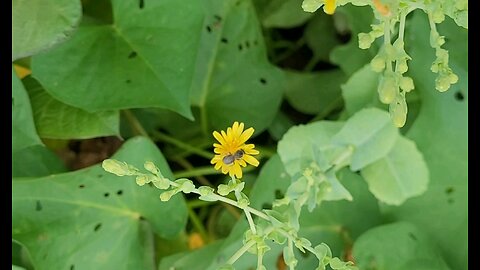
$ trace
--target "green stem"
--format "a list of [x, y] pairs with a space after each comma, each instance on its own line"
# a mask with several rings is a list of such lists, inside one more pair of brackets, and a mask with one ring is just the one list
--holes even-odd
[[196, 214], [190, 207], [187, 207], [189, 217], [193, 225], [200, 235], [205, 243], [208, 243], [208, 236], [206, 230]]
[[227, 262], [227, 264], [233, 265], [233, 263], [235, 263], [249, 248], [256, 244], [257, 243], [253, 240], [251, 240], [248, 242], [238, 250], [237, 251], [236, 253], [231, 256]]
[[197, 148], [165, 134], [158, 131], [154, 131], [153, 136], [153, 138], [174, 145], [179, 148], [189, 151], [207, 159], [211, 159], [213, 156], [213, 154], [202, 149]]
[[[246, 209], [243, 209], [243, 210], [245, 214], [251, 230], [253, 234], [257, 234], [257, 233], [255, 226], [255, 222], [254, 224], [253, 219], [250, 212]], [[235, 191], [235, 196], [237, 200], [237, 201], [241, 199], [240, 191], [236, 190]], [[231, 179], [234, 180], [234, 178]]]
[[121, 111], [125, 117], [131, 128], [133, 133], [136, 135], [141, 135], [149, 138], [149, 136], [141, 124], [135, 116], [130, 110], [126, 109]]

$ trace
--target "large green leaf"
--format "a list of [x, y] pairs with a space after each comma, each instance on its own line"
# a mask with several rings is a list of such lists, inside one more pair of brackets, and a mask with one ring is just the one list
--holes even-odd
[[26, 57], [47, 49], [67, 39], [75, 29], [82, 15], [81, 4], [79, 0], [43, 0], [39, 1], [17, 0], [12, 0], [12, 61], [22, 57]]
[[[166, 203], [159, 201], [159, 190], [149, 186], [139, 187], [133, 179], [123, 179], [104, 171], [99, 164], [82, 170], [40, 178], [14, 180], [12, 186], [12, 237], [25, 245], [31, 253], [34, 267], [40, 269], [155, 269], [152, 236], [153, 231], [163, 237], [172, 237], [181, 231], [186, 223], [187, 213], [184, 199], [180, 196], [176, 196]], [[156, 163], [166, 177], [173, 178], [165, 160], [154, 143], [143, 137], [136, 137], [126, 142], [113, 158], [124, 161], [140, 168], [147, 159]]]
[[408, 270], [412, 269], [425, 270], [450, 270], [434, 245], [426, 235], [425, 233], [410, 223], [404, 222], [399, 222], [373, 228], [361, 235], [355, 243], [353, 251], [359, 269], [398, 270]]
[[335, 69], [335, 70], [311, 73], [302, 73], [290, 71], [286, 71], [286, 84], [285, 95], [290, 104], [298, 111], [308, 114], [315, 114], [326, 115], [337, 106], [338, 106], [342, 99], [341, 95], [340, 86], [345, 80], [345, 75], [340, 69]]
[[26, 92], [22, 83], [15, 73], [15, 72], [12, 66], [12, 153], [27, 147], [35, 145], [41, 145], [42, 143], [39, 138], [36, 131], [33, 119], [32, 111], [27, 92]]
[[385, 156], [393, 146], [398, 137], [398, 130], [393, 126], [388, 113], [376, 108], [368, 108], [360, 111], [353, 115], [345, 124], [342, 128], [332, 139], [335, 143], [346, 145], [353, 145], [355, 148], [351, 160], [351, 169], [355, 171]]
[[191, 117], [188, 99], [202, 20], [201, 8], [198, 1], [178, 1], [174, 0], [154, 1], [132, 1], [112, 0], [114, 19], [113, 25], [98, 25], [84, 23], [69, 41], [44, 54], [32, 58], [32, 73], [51, 95], [62, 102], [91, 112], [136, 107], [158, 107], [167, 108], [186, 116]]
[[40, 137], [44, 138], [59, 139], [81, 139], [105, 136], [119, 135], [119, 111], [106, 111], [91, 113], [75, 107], [70, 106], [55, 99], [45, 91], [41, 85], [36, 80], [31, 77], [26, 77], [23, 81], [31, 100], [32, 108], [36, 126]]
[[[406, 44], [410, 44], [409, 52], [413, 59], [410, 65], [410, 73], [413, 79], [422, 99], [422, 103], [418, 117], [407, 134], [408, 137], [415, 141], [419, 149], [423, 154], [429, 170], [431, 179], [427, 192], [418, 198], [412, 198], [400, 207], [390, 207], [384, 210], [396, 219], [409, 221], [415, 224], [436, 241], [441, 248], [448, 264], [454, 269], [468, 269], [468, 230], [467, 226], [468, 220], [468, 82], [467, 63], [465, 57], [468, 31], [457, 26], [452, 20], [448, 19], [439, 27], [439, 32], [447, 37], [453, 34], [458, 35], [459, 39], [447, 39], [445, 46], [452, 51], [462, 51], [461, 54], [452, 54], [450, 60], [453, 70], [459, 75], [459, 82], [451, 87], [449, 91], [442, 93], [437, 92], [434, 86], [436, 74], [432, 73], [428, 68], [434, 60], [434, 51], [429, 45], [429, 31], [428, 18], [421, 12], [414, 14], [411, 23], [412, 27], [408, 28]], [[455, 55], [462, 56], [459, 60]]]
[[399, 205], [409, 198], [415, 196], [419, 195], [426, 191], [429, 178], [428, 169], [423, 157], [416, 147], [415, 143], [410, 140], [400, 136], [391, 150], [386, 156], [375, 162], [368, 165], [361, 170], [361, 173], [369, 185], [369, 189], [379, 200], [390, 204]]
[[44, 146], [38, 145], [34, 145], [15, 152], [12, 156], [12, 177], [37, 177], [50, 175], [52, 174], [65, 172], [67, 170], [64, 163], [60, 159], [57, 155], [50, 150]]
[[261, 29], [254, 9], [250, 0], [210, 0], [203, 1], [206, 14], [199, 52], [196, 64], [196, 72], [192, 87], [192, 103], [200, 108], [200, 115], [204, 133], [209, 133], [210, 126], [216, 129], [224, 129], [235, 121], [242, 121], [248, 126], [254, 126], [257, 134], [268, 127], [273, 120], [280, 105], [283, 87], [283, 73], [268, 62]]

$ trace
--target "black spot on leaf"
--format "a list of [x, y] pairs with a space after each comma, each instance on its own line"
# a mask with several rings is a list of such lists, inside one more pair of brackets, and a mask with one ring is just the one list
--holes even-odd
[[119, 196], [123, 194], [123, 191], [122, 190], [118, 190], [116, 194], [119, 195]]
[[70, 264], [70, 270], [74, 270], [75, 268], [76, 267], [72, 264], [71, 266]]
[[207, 32], [211, 33], [212, 30], [210, 26], [208, 24], [206, 27]]
[[147, 219], [143, 216], [141, 216], [140, 215], [139, 220], [142, 220], [143, 221]]
[[259, 82], [260, 80], [260, 84], [261, 83], [265, 85], [266, 83], [267, 85], [267, 80], [264, 78], [260, 78]]
[[85, 185], [84, 184], [80, 184], [78, 187], [81, 189], [85, 188]]
[[262, 209], [272, 209], [272, 204], [270, 203], [263, 203], [262, 205]]
[[104, 197], [107, 197], [105, 198], [109, 197], [110, 194], [107, 192], [105, 194], [104, 192]]
[[284, 196], [283, 192], [281, 190], [277, 189], [275, 191], [275, 199], [282, 199]]
[[243, 50], [243, 45], [242, 44], [238, 44], [238, 50], [241, 51]]
[[449, 187], [445, 189], [445, 193], [448, 194], [452, 194], [454, 192], [454, 188], [453, 187]]
[[138, 54], [134, 51], [132, 51], [128, 56], [129, 59], [135, 58], [137, 55]]
[[228, 42], [227, 38], [221, 38], [221, 42], [227, 44]]
[[94, 230], [96, 232], [101, 228], [102, 224], [100, 223], [99, 223], [95, 225]]
[[463, 101], [465, 97], [464, 96], [461, 91], [457, 91], [455, 94], [455, 99], [459, 101]]
[[222, 19], [222, 17], [216, 14], [215, 13], [214, 17], [217, 21], [221, 21]]
[[37, 199], [36, 204], [35, 210], [37, 211], [41, 211], [43, 208], [43, 207], [40, 201], [38, 201]]
[[417, 240], [416, 236], [412, 233], [410, 233], [412, 232], [408, 233], [409, 237], [413, 240], [417, 241]]
[[246, 48], [250, 48], [250, 44], [249, 41], [246, 41], [245, 44]]
[[145, 0], [139, 0], [139, 8], [142, 9], [143, 9], [145, 4], [144, 1]]

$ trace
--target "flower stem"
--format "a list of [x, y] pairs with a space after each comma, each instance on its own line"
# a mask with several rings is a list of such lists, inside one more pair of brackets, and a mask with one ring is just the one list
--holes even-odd
[[193, 226], [194, 226], [196, 230], [197, 230], [204, 242], [204, 243], [208, 243], [208, 236], [206, 230], [198, 217], [191, 207], [187, 204], [188, 214]]
[[179, 148], [182, 149], [189, 151], [207, 159], [211, 159], [213, 156], [213, 154], [202, 149], [197, 148], [181, 141], [177, 139], [158, 131], [154, 131], [153, 134], [153, 138], [174, 145]]
[[133, 133], [136, 135], [141, 135], [149, 138], [149, 136], [141, 124], [135, 116], [130, 110], [126, 109], [121, 111], [125, 117], [131, 128]]

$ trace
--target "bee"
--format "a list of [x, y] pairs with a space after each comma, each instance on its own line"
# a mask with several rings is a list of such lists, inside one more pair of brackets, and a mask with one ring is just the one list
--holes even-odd
[[242, 158], [245, 153], [243, 149], [238, 149], [234, 154], [230, 154], [230, 153], [224, 157], [222, 161], [223, 161], [224, 164], [229, 165], [233, 164], [235, 160], [238, 160]]

